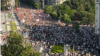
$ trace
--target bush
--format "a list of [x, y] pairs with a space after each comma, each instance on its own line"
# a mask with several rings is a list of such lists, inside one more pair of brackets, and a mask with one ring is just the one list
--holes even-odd
[[54, 45], [51, 49], [51, 53], [63, 53], [64, 51], [64, 46], [62, 45]]
[[[68, 48], [68, 51], [72, 53], [73, 53], [73, 49], [74, 48]], [[74, 52], [76, 52], [79, 53], [77, 52], [79, 51], [74, 49]]]

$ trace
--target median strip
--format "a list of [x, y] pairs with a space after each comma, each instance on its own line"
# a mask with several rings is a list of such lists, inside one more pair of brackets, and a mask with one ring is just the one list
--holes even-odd
[[17, 30], [17, 28], [15, 22], [10, 22], [10, 26], [11, 30]]

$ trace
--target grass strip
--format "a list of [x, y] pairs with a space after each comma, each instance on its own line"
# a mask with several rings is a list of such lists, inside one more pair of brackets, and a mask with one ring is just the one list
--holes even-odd
[[8, 17], [11, 18], [12, 14], [10, 13], [8, 13]]
[[5, 25], [5, 29], [7, 30], [7, 25]]
[[10, 22], [10, 26], [11, 30], [17, 30], [17, 26], [16, 26], [15, 22]]

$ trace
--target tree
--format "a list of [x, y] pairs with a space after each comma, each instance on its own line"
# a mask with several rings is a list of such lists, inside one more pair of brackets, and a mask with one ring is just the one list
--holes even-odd
[[67, 13], [70, 17], [74, 15], [74, 13], [67, 4], [62, 4], [63, 10], [62, 8], [62, 13], [66, 14]]
[[41, 53], [34, 51], [29, 55], [32, 56], [40, 56], [41, 54]]
[[81, 5], [77, 7], [77, 11], [85, 11], [84, 7], [81, 3]]
[[81, 11], [79, 12], [80, 18], [83, 20], [81, 20], [83, 24], [89, 24], [94, 23], [95, 15], [92, 13], [85, 11]]
[[15, 0], [15, 4], [18, 8], [18, 4], [19, 0]]
[[7, 6], [8, 4], [6, 3], [10, 0], [1, 0], [1, 10], [3, 11], [4, 10], [8, 10]]
[[40, 5], [39, 7], [39, 2], [35, 2], [34, 4], [34, 8], [37, 9], [39, 9]]
[[83, 17], [82, 20], [83, 25], [84, 24], [88, 23], [88, 18], [87, 17]]
[[90, 6], [91, 8], [90, 1], [89, 3], [85, 3], [85, 11], [89, 11]]
[[63, 15], [61, 15], [61, 21], [65, 22], [67, 26], [71, 21], [71, 20], [69, 16], [70, 15], [65, 14]]
[[50, 14], [53, 10], [53, 7], [51, 6], [45, 6], [44, 9], [44, 13]]
[[36, 3], [32, 0], [20, 0], [20, 2], [26, 4], [26, 5], [34, 7], [34, 3]]
[[74, 30], [75, 28], [75, 30], [78, 34], [80, 32], [79, 27], [79, 23], [75, 21], [72, 27]]
[[[32, 46], [28, 44], [24, 47], [23, 44], [23, 36], [18, 33], [19, 32], [10, 31], [10, 34], [7, 40], [7, 44], [3, 45], [2, 48], [2, 55], [5, 56], [31, 56], [29, 55], [33, 52], [32, 47]], [[39, 54], [39, 56], [40, 56], [40, 55]]]
[[94, 10], [91, 8], [89, 8], [89, 12], [92, 13], [94, 13]]
[[88, 17], [88, 21], [90, 22], [87, 23], [91, 24], [94, 24], [95, 20], [95, 15], [91, 13], [89, 13], [87, 17]]
[[50, 13], [50, 15], [53, 19], [57, 19], [57, 13], [54, 11]]

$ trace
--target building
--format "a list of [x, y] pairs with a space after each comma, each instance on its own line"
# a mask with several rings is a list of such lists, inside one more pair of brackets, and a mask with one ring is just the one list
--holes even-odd
[[34, 2], [38, 1], [40, 5], [41, 8], [44, 8], [44, 5], [54, 5], [61, 4], [67, 0], [33, 0]]
[[[95, 3], [96, 1], [95, 12], [95, 33], [99, 35], [100, 35], [100, 4], [100, 0], [96, 0]], [[100, 41], [100, 36], [99, 36], [98, 40]]]

